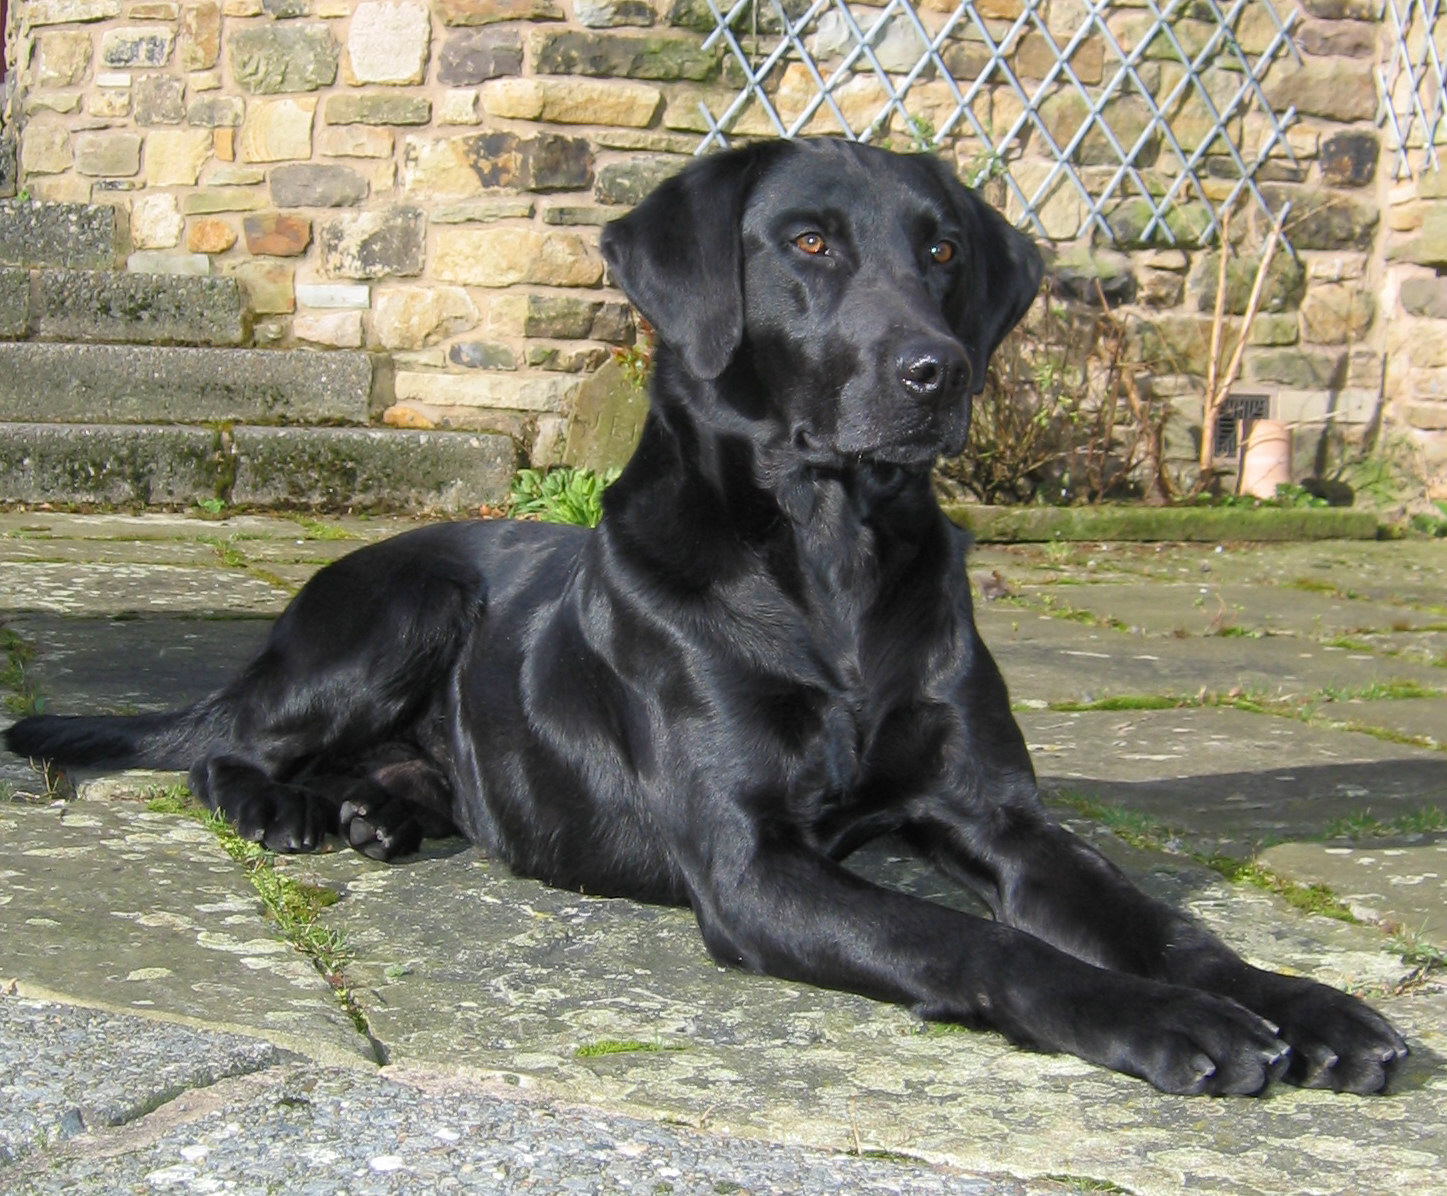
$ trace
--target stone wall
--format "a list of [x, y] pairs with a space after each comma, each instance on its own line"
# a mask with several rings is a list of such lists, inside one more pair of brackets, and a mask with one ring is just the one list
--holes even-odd
[[[701, 49], [708, 10], [694, 0], [366, 0], [14, 0], [6, 43], [12, 90], [7, 125], [18, 137], [18, 188], [35, 200], [115, 204], [129, 215], [129, 269], [232, 276], [243, 286], [252, 345], [368, 348], [392, 354], [394, 388], [379, 417], [386, 425], [503, 430], [540, 462], [555, 459], [583, 381], [635, 335], [627, 304], [608, 286], [597, 245], [599, 226], [689, 159], [705, 130], [698, 99], [719, 111], [739, 80], [723, 49]], [[1286, 132], [1295, 161], [1279, 150], [1257, 175], [1270, 204], [1292, 203], [1291, 253], [1278, 258], [1266, 307], [1251, 328], [1244, 381], [1274, 388], [1280, 414], [1302, 427], [1297, 449], [1315, 450], [1325, 429], [1354, 432], [1384, 419], [1421, 443], [1440, 475], [1447, 464], [1447, 279], [1447, 189], [1435, 171], [1399, 185], [1381, 168], [1375, 73], [1386, 35], [1374, 0], [1258, 0], [1234, 30], [1248, 50], [1270, 36], [1261, 6], [1297, 11], [1293, 33], [1301, 60], [1279, 59], [1264, 79], [1267, 102], [1298, 115]], [[1093, 297], [1096, 278], [1132, 321], [1152, 387], [1197, 425], [1216, 274], [1214, 249], [1197, 244], [1190, 204], [1173, 217], [1174, 246], [1159, 232], [1143, 243], [1138, 205], [1125, 196], [1109, 215], [1115, 240], [1080, 230], [1079, 197], [1063, 186], [1038, 210], [1056, 249], [1061, 288]], [[965, 26], [944, 55], [959, 79], [984, 69], [981, 44]], [[1003, 78], [981, 92], [975, 110], [988, 125], [1004, 121], [1018, 102]], [[1071, 63], [1084, 84], [1098, 83], [1111, 64], [1098, 37], [1083, 42]], [[1035, 34], [1014, 42], [1009, 61], [1023, 81], [1050, 69]], [[1142, 4], [1119, 0], [1109, 26], [1127, 52], [1143, 25]], [[1263, 238], [1265, 215], [1245, 206], [1232, 228], [1247, 263]], [[1188, 99], [1168, 114], [1182, 144], [1202, 137], [1203, 104]], [[910, 101], [929, 129], [946, 97], [940, 80], [918, 86]], [[1042, 122], [1065, 134], [1081, 116], [1067, 96], [1042, 107]], [[1021, 0], [976, 0], [989, 29], [1003, 32]], [[1086, 176], [1112, 169], [1098, 139], [1086, 138], [1075, 155]], [[807, 100], [796, 69], [782, 73], [776, 98], [782, 112]], [[1079, 0], [1037, 6], [1064, 37], [1080, 12]], [[1045, 169], [1038, 136], [1021, 139], [1011, 170]], [[978, 165], [980, 145], [963, 137], [941, 147], [966, 172]], [[1166, 92], [1181, 68], [1150, 53], [1143, 74]], [[1230, 125], [1244, 145], [1261, 140], [1263, 116], [1249, 111]], [[843, 98], [862, 111], [877, 100], [878, 85], [865, 78]], [[1222, 200], [1233, 182], [1206, 159], [1208, 199]], [[952, 3], [921, 0], [921, 19], [938, 29]], [[733, 131], [764, 132], [766, 125], [746, 111]], [[1202, 36], [1202, 21], [1177, 22], [1183, 42]], [[1231, 307], [1244, 308], [1245, 283], [1232, 281]], [[913, 132], [897, 125], [888, 133], [903, 147]]]

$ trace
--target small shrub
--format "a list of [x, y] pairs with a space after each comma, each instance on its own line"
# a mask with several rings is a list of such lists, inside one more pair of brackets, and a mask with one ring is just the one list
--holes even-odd
[[557, 467], [544, 471], [523, 468], [514, 478], [509, 496], [508, 513], [515, 518], [574, 524], [586, 527], [595, 527], [602, 516], [601, 500], [603, 490], [616, 479], [620, 471], [612, 468], [601, 476], [590, 470], [565, 467]]

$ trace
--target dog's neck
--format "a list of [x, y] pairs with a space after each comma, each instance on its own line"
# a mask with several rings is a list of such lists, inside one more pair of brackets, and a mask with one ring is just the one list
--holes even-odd
[[931, 490], [928, 470], [865, 460], [821, 462], [807, 459], [744, 421], [717, 422], [657, 393], [635, 456], [605, 496], [605, 536], [664, 569], [692, 592], [723, 585], [762, 560], [782, 587], [804, 601], [807, 594], [865, 606], [902, 571], [918, 566], [923, 546], [939, 541], [942, 517]]

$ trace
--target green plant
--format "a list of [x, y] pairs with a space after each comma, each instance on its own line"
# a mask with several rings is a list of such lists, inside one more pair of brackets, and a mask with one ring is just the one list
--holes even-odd
[[936, 129], [933, 121], [927, 116], [913, 116], [906, 119], [905, 128], [908, 138], [907, 153], [935, 153], [939, 148], [936, 142]]
[[224, 515], [227, 505], [226, 501], [218, 496], [197, 500], [195, 505], [202, 516], [208, 518], [218, 518]]
[[1169, 493], [1161, 463], [1164, 422], [1170, 406], [1146, 401], [1136, 380], [1136, 367], [1125, 360], [1126, 328], [1100, 295], [1099, 307], [1053, 300], [1038, 305], [993, 355], [982, 392], [974, 406], [967, 449], [960, 457], [941, 462], [939, 473], [942, 483], [984, 503], [1090, 502], [1147, 491], [1162, 497]]
[[39, 691], [39, 687], [30, 669], [34, 656], [33, 646], [11, 628], [0, 626], [0, 687], [4, 692], [0, 697], [0, 703], [8, 713], [20, 717], [43, 713], [44, 700]]
[[1435, 500], [1433, 504], [1436, 513], [1418, 513], [1411, 516], [1409, 524], [1412, 530], [1435, 538], [1447, 538], [1447, 501]]
[[575, 1049], [574, 1055], [578, 1058], [592, 1058], [631, 1053], [653, 1053], [685, 1050], [683, 1046], [664, 1046], [658, 1038], [650, 1042], [631, 1040], [599, 1039], [582, 1044]]
[[638, 333], [635, 341], [631, 346], [614, 348], [611, 356], [619, 366], [630, 384], [637, 389], [646, 389], [653, 362], [654, 346], [654, 330], [640, 315], [637, 319]]
[[522, 469], [514, 478], [509, 495], [508, 510], [511, 517], [574, 524], [587, 527], [595, 527], [602, 515], [601, 500], [603, 490], [616, 479], [620, 471], [612, 468], [600, 476], [591, 470], [566, 467], [555, 467], [548, 470]]

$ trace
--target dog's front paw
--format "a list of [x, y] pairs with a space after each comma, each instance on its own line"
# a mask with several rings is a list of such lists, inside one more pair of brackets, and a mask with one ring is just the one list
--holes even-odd
[[1114, 1056], [1105, 1061], [1117, 1069], [1142, 1077], [1161, 1090], [1174, 1094], [1249, 1095], [1261, 1093], [1288, 1068], [1290, 1048], [1271, 1023], [1230, 999], [1192, 989], [1161, 986], [1146, 1003], [1128, 1002], [1117, 1011], [1124, 1023]]
[[1252, 1001], [1253, 1007], [1280, 1025], [1281, 1037], [1292, 1046], [1292, 1058], [1285, 1080], [1302, 1086], [1365, 1094], [1384, 1091], [1410, 1051], [1403, 1037], [1384, 1017], [1358, 998], [1308, 979], [1262, 972], [1260, 978], [1261, 995]]

